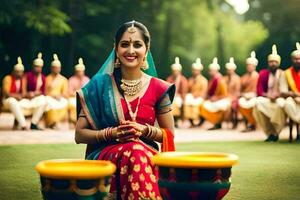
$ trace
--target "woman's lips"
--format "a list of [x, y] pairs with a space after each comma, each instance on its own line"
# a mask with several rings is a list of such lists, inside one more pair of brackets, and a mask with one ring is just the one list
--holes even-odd
[[129, 62], [133, 62], [137, 57], [138, 56], [124, 56], [127, 61]]

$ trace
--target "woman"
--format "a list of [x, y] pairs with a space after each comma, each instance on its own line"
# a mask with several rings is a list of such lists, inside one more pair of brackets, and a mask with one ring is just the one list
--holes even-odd
[[[158, 150], [158, 146], [156, 142], [162, 143], [162, 151], [174, 150], [173, 133], [174, 122], [171, 112], [171, 104], [174, 96], [175, 86], [152, 76], [156, 76], [156, 72], [150, 52], [150, 35], [146, 27], [142, 24], [138, 22], [132, 21], [123, 24], [116, 33], [115, 38], [115, 48], [97, 74], [91, 80], [87, 85], [78, 92], [78, 98], [80, 103], [78, 107], [79, 116], [76, 127], [76, 134], [75, 139], [77, 143], [87, 143], [87, 159], [110, 160], [117, 166], [117, 171], [112, 178], [109, 196], [113, 199], [161, 199], [159, 192], [157, 181], [157, 173], [150, 159]], [[159, 127], [154, 126], [156, 120]]]

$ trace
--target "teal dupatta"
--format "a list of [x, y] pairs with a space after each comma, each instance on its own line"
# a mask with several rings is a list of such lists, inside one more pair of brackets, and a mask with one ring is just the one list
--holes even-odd
[[[94, 75], [87, 85], [77, 92], [77, 111], [78, 115], [81, 109], [84, 113], [92, 129], [97, 130], [103, 129], [109, 127], [114, 127], [119, 125], [119, 121], [122, 120], [123, 115], [122, 110], [120, 103], [120, 95], [117, 88], [113, 75], [114, 70], [115, 54], [115, 50], [113, 49], [108, 58], [97, 73]], [[89, 158], [93, 158], [97, 156], [101, 150], [107, 145], [107, 143], [103, 144], [88, 144], [87, 150], [87, 154]], [[151, 76], [157, 77], [157, 75], [153, 60], [150, 50], [147, 55], [148, 69], [143, 72]], [[97, 148], [98, 152], [92, 152]], [[96, 153], [97, 155], [93, 155]]]

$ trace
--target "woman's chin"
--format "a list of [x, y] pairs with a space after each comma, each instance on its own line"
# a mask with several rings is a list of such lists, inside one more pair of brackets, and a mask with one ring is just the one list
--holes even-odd
[[140, 68], [139, 64], [135, 63], [123, 63], [123, 66], [126, 68], [131, 69]]

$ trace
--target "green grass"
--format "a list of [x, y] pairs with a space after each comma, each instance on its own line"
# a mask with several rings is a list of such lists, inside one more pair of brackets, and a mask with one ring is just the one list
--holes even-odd
[[[228, 152], [237, 154], [240, 158], [239, 164], [233, 168], [232, 185], [231, 190], [224, 200], [254, 200], [288, 200], [300, 198], [300, 144], [289, 144], [285, 142], [279, 143], [268, 144], [261, 142], [202, 142], [200, 143], [177, 144], [177, 151], [203, 151]], [[66, 144], [58, 144], [56, 145], [24, 145], [0, 146], [0, 199], [11, 200], [32, 200], [41, 199], [39, 188], [39, 177], [34, 168], [35, 164], [41, 160], [59, 158], [83, 158], [85, 149], [84, 145]]]

